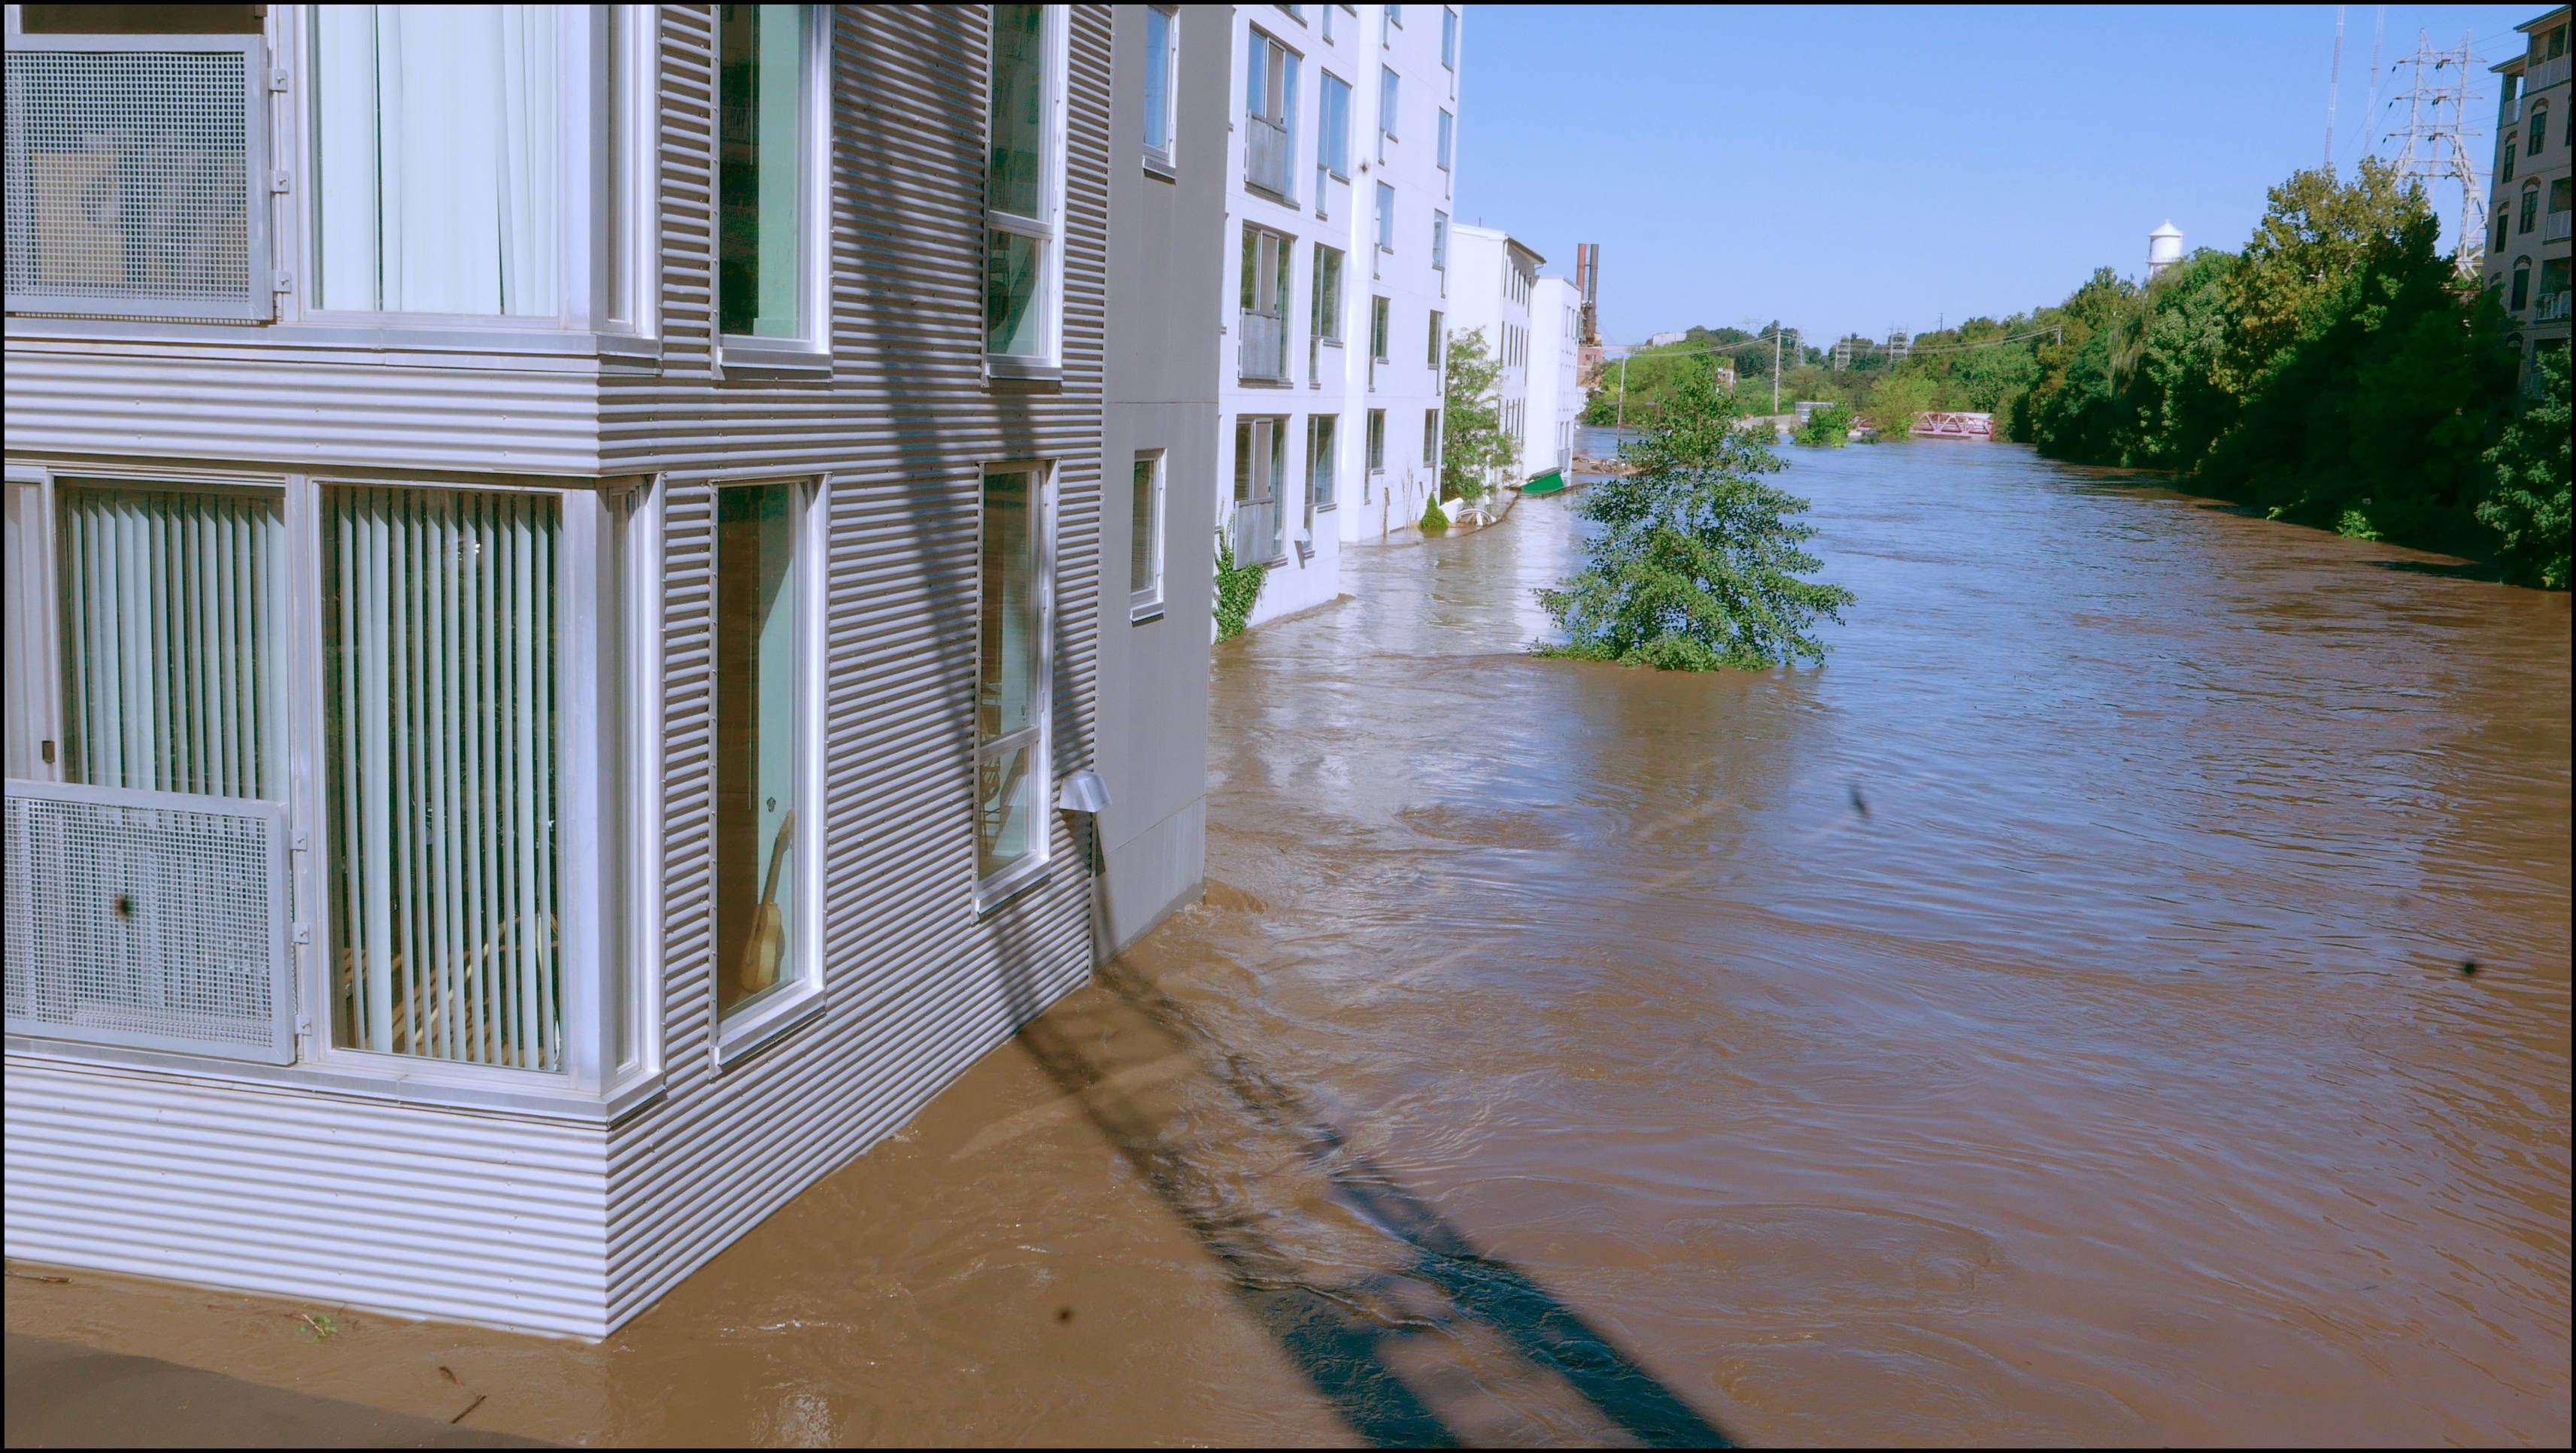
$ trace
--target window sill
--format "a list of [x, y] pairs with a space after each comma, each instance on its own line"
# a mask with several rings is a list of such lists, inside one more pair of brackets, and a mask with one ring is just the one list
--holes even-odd
[[1142, 158], [1142, 170], [1146, 176], [1165, 182], [1177, 184], [1179, 180], [1173, 160], [1149, 152]]
[[1166, 611], [1165, 603], [1158, 601], [1130, 605], [1130, 625], [1141, 625], [1164, 618]]
[[810, 976], [769, 1002], [744, 1009], [720, 1024], [712, 1054], [718, 1071], [727, 1071], [757, 1056], [789, 1033], [820, 1015], [827, 1002], [821, 985]]
[[1238, 387], [1272, 390], [1292, 390], [1295, 386], [1295, 381], [1289, 378], [1254, 377], [1238, 377]]
[[987, 381], [1029, 384], [1061, 384], [1064, 377], [1064, 368], [1040, 359], [988, 354], [986, 358]]
[[718, 351], [718, 372], [722, 377], [806, 381], [830, 381], [835, 370], [831, 354], [805, 345], [782, 344], [772, 340], [728, 335], [721, 339]]
[[977, 884], [974, 891], [974, 911], [979, 918], [1007, 905], [1033, 888], [1050, 880], [1055, 865], [1051, 858], [1041, 858], [1006, 871], [997, 877]]

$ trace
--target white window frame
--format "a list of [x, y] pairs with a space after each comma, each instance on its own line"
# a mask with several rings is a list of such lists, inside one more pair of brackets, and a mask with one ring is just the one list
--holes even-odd
[[[1351, 119], [1353, 88], [1328, 68], [1318, 66], [1318, 168], [1331, 178], [1348, 182], [1351, 168], [1349, 135]], [[1334, 86], [1340, 86], [1342, 99], [1338, 155], [1328, 143], [1332, 140], [1327, 131], [1332, 119], [1328, 99]]]
[[[1151, 464], [1150, 481], [1144, 486], [1151, 494], [1147, 530], [1151, 561], [1149, 581], [1142, 587], [1132, 585], [1133, 542], [1130, 538], [1131, 586], [1129, 605], [1131, 623], [1142, 623], [1163, 616], [1165, 607], [1164, 592], [1166, 561], [1168, 451], [1161, 448], [1136, 450], [1132, 464]], [[1133, 529], [1133, 502], [1131, 497], [1130, 525]], [[1131, 463], [1130, 480], [1133, 489], [1134, 470]]]
[[237, 334], [239, 323], [272, 321], [277, 305], [275, 275], [284, 252], [273, 232], [273, 191], [261, 178], [279, 165], [267, 80], [272, 54], [267, 34], [22, 34], [20, 5], [5, 6], [7, 49], [12, 53], [178, 52], [239, 54], [243, 57], [244, 141], [243, 218], [250, 297], [237, 304], [166, 298], [9, 293], [6, 304], [9, 312], [81, 314], [106, 319], [138, 318], [206, 320]]
[[1377, 160], [1382, 164], [1387, 160], [1389, 143], [1398, 141], [1397, 121], [1401, 105], [1401, 74], [1390, 65], [1381, 65], [1378, 104], [1378, 133]]
[[[822, 944], [822, 865], [829, 836], [820, 779], [821, 707], [823, 688], [822, 550], [828, 545], [829, 495], [823, 483], [814, 477], [765, 473], [711, 479], [711, 493], [722, 489], [784, 484], [790, 492], [792, 555], [788, 587], [792, 594], [796, 683], [792, 755], [796, 766], [795, 811], [804, 828], [793, 866], [798, 888], [794, 923], [786, 933], [791, 952], [775, 989], [716, 1015], [713, 1055], [717, 1070], [726, 1070], [822, 1010], [827, 989]], [[711, 1008], [717, 998], [713, 977], [722, 967], [710, 959], [707, 993]], [[714, 781], [711, 768], [707, 787], [712, 821]]]
[[1455, 115], [1445, 107], [1438, 110], [1435, 158], [1436, 167], [1446, 174], [1454, 171], [1453, 161], [1455, 130]]
[[[617, 639], [617, 629], [651, 613], [656, 570], [625, 568], [622, 551], [648, 539], [620, 488], [450, 476], [432, 480], [171, 466], [110, 458], [102, 461], [8, 466], [8, 503], [22, 555], [10, 577], [10, 726], [38, 740], [61, 742], [54, 497], [55, 478], [130, 482], [141, 488], [207, 486], [279, 490], [284, 501], [279, 588], [282, 797], [287, 826], [292, 891], [298, 1051], [294, 1064], [266, 1065], [183, 1053], [11, 1035], [9, 1051], [70, 1062], [126, 1064], [207, 1078], [326, 1090], [373, 1098], [513, 1110], [600, 1123], [661, 1092], [654, 960], [660, 925], [644, 914], [634, 886], [658, 870], [650, 853], [621, 845], [648, 842], [622, 779], [647, 757], [624, 750], [659, 739], [652, 717], [639, 718], [623, 742], [618, 721], [651, 684], [623, 664], [655, 649], [653, 640]], [[321, 558], [322, 491], [343, 486], [545, 494], [558, 500], [561, 553], [556, 589], [563, 632], [558, 660], [559, 866], [565, 1068], [560, 1072], [535, 1071], [341, 1047], [335, 1042], [329, 880], [331, 854]], [[60, 745], [53, 763], [33, 762], [30, 781], [61, 782]]]
[[[1043, 349], [1036, 355], [984, 354], [988, 379], [1051, 380], [1061, 378], [1063, 297], [1063, 218], [1066, 177], [1067, 31], [1069, 8], [1061, 5], [1041, 6], [1044, 98], [1040, 143], [1044, 174], [1039, 192], [1044, 217], [1024, 217], [986, 207], [985, 227], [1032, 239], [1040, 246], [1039, 294], [1034, 304], [1039, 314]], [[991, 154], [990, 109], [988, 100], [982, 146], [987, 166]], [[989, 59], [984, 79], [989, 87], [991, 71]], [[979, 328], [986, 326], [978, 309]]]
[[[266, 237], [268, 291], [251, 320], [196, 321], [163, 304], [150, 316], [123, 317], [98, 309], [79, 316], [11, 317], [12, 334], [88, 339], [242, 342], [247, 321], [260, 342], [324, 347], [385, 346], [434, 351], [591, 355], [650, 370], [659, 360], [658, 116], [659, 6], [558, 7], [558, 174], [561, 212], [559, 310], [555, 317], [323, 310], [316, 290], [309, 6], [271, 5], [265, 23], [265, 71], [285, 79], [253, 112], [265, 136], [260, 168], [270, 181], [256, 190], [246, 223]], [[8, 7], [13, 47], [19, 7]]]
[[[1053, 830], [1057, 786], [1053, 750], [1057, 490], [1058, 482], [1054, 460], [1012, 456], [979, 464], [975, 475], [977, 504], [976, 559], [978, 563], [977, 634], [968, 649], [980, 654], [981, 593], [980, 580], [984, 525], [988, 512], [984, 502], [985, 480], [994, 473], [1028, 470], [1036, 475], [1037, 576], [1030, 593], [1037, 607], [1037, 701], [1031, 715], [1035, 724], [987, 743], [980, 740], [980, 726], [970, 724], [971, 765], [967, 778], [968, 851], [971, 871], [977, 775], [988, 755], [1007, 753], [1018, 743], [1030, 745], [1037, 788], [1032, 851], [1025, 859], [989, 877], [976, 875], [972, 892], [973, 911], [980, 916], [993, 911], [1052, 874], [1055, 860]], [[972, 677], [980, 690], [981, 666], [979, 654]]]
[[[1165, 144], [1158, 149], [1148, 140], [1142, 145], [1147, 169], [1169, 177], [1177, 175], [1177, 96], [1180, 80], [1178, 54], [1181, 19], [1178, 5], [1147, 5], [1146, 10], [1163, 15], [1165, 23], [1165, 39], [1159, 57], [1149, 49], [1145, 60], [1149, 71], [1159, 63], [1165, 77], [1163, 108], [1164, 114], [1160, 119]], [[1143, 87], [1142, 93], [1150, 97], [1150, 87]]]
[[1443, 30], [1441, 44], [1441, 58], [1443, 66], [1451, 72], [1451, 95], [1455, 95], [1455, 75], [1457, 67], [1459, 35], [1461, 20], [1458, 10], [1453, 6], [1443, 6]]
[[1392, 255], [1395, 250], [1393, 243], [1395, 227], [1395, 190], [1391, 183], [1377, 182], [1375, 229], [1375, 251], [1381, 255]]
[[[719, 334], [716, 367], [726, 375], [827, 377], [831, 374], [830, 243], [831, 185], [831, 65], [836, 5], [806, 4], [805, 65], [798, 110], [803, 122], [799, 129], [800, 252], [798, 273], [799, 329], [794, 337]], [[720, 166], [710, 167], [710, 207], [721, 217]], [[717, 299], [710, 290], [710, 323], [716, 322]], [[712, 240], [719, 256], [710, 260], [720, 266], [721, 237]]]

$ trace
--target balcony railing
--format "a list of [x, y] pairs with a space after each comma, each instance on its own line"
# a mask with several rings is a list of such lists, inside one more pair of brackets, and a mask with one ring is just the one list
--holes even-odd
[[1237, 564], [1267, 564], [1279, 562], [1284, 556], [1283, 516], [1278, 500], [1273, 499], [1235, 502], [1228, 535]]
[[2565, 83], [2570, 76], [2571, 55], [2563, 54], [2548, 60], [2527, 64], [2524, 72], [2523, 91], [2525, 98], [2553, 86]]
[[2542, 241], [2549, 242], [2568, 240], [2571, 234], [2571, 218], [2576, 218], [2576, 212], [2561, 211], [2546, 214], [2542, 229]]
[[2541, 294], [2535, 301], [2532, 313], [2532, 322], [2539, 323], [2566, 321], [2570, 315], [2570, 293], [2562, 292]]
[[1285, 127], [1256, 115], [1248, 115], [1246, 127], [1246, 178], [1248, 185], [1287, 201], [1293, 198], [1291, 174], [1294, 151], [1293, 141]]
[[1239, 376], [1246, 380], [1283, 383], [1290, 382], [1287, 359], [1285, 322], [1281, 317], [1246, 312], [1239, 315]]

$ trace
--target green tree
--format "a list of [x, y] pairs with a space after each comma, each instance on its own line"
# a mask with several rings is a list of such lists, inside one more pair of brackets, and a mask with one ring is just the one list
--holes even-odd
[[1564, 634], [1564, 644], [1540, 648], [1538, 654], [1685, 670], [1761, 667], [1823, 657], [1825, 646], [1810, 633], [1819, 616], [1837, 621], [1857, 597], [1843, 587], [1800, 579], [1821, 564], [1801, 546], [1817, 532], [1793, 520], [1809, 503], [1762, 481], [1786, 465], [1769, 447], [1740, 428], [1741, 408], [1704, 373], [1684, 380], [1626, 452], [1638, 472], [1594, 485], [1577, 508], [1596, 529], [1583, 548], [1586, 564], [1563, 588], [1538, 591], [1540, 601]]
[[1447, 352], [1442, 417], [1440, 498], [1480, 499], [1497, 472], [1512, 469], [1519, 453], [1503, 424], [1498, 385], [1504, 368], [1490, 351], [1481, 329], [1451, 333]]
[[1824, 408], [1813, 410], [1806, 421], [1794, 430], [1792, 437], [1798, 444], [1813, 447], [1843, 448], [1848, 442], [1850, 430], [1855, 426], [1856, 416], [1850, 407], [1835, 401]]
[[1902, 371], [1876, 382], [1859, 417], [1876, 429], [1876, 438], [1882, 441], [1907, 438], [1914, 423], [1920, 415], [1935, 408], [1940, 401], [1941, 383], [1925, 373]]
[[2251, 396], [2264, 375], [2285, 360], [2297, 345], [2323, 331], [2348, 310], [2344, 285], [2380, 250], [2428, 213], [2423, 193], [2385, 160], [2365, 156], [2348, 185], [2329, 169], [2301, 170], [2267, 193], [2267, 208], [2229, 281], [2229, 341], [2219, 361], [2217, 382], [2240, 398]]
[[2506, 583], [2556, 590], [2570, 589], [2571, 425], [2569, 350], [2563, 345], [2540, 352], [2533, 363], [2542, 394], [2505, 429], [2499, 444], [2484, 457], [2494, 473], [2490, 489], [2476, 516], [2503, 539], [2496, 559]]

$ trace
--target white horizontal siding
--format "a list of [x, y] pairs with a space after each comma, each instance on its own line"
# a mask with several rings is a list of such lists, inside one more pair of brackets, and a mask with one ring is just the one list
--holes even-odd
[[139, 1071], [78, 1068], [13, 1055], [6, 1070], [8, 1256], [174, 1279], [315, 1302], [593, 1337], [606, 1332], [604, 1134], [595, 1128], [302, 1093], [232, 1087]]

